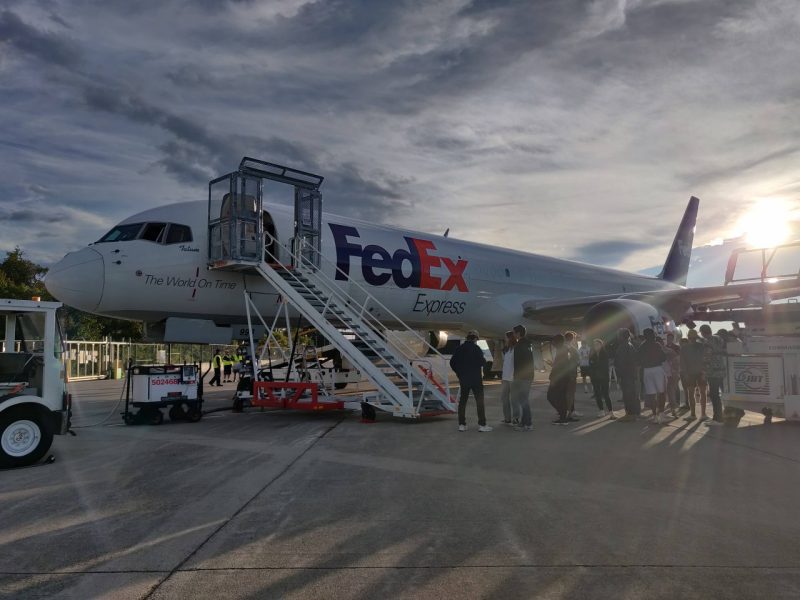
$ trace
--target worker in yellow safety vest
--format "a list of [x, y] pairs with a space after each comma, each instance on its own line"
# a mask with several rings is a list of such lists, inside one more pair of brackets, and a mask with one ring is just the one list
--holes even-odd
[[212, 367], [214, 371], [214, 377], [209, 381], [209, 386], [215, 385], [215, 381], [217, 386], [222, 386], [221, 380], [222, 370], [222, 357], [217, 350], [217, 352], [212, 359]]
[[233, 361], [228, 351], [222, 356], [223, 372], [223, 383], [227, 383], [232, 381], [232, 373]]

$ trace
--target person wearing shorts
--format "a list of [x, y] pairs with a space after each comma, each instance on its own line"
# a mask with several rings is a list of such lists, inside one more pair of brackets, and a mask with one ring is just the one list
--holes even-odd
[[666, 387], [666, 379], [663, 366], [666, 357], [662, 348], [656, 341], [654, 329], [647, 328], [643, 331], [644, 341], [637, 351], [639, 362], [642, 368], [643, 386], [646, 402], [652, 411], [652, 421], [661, 424], [661, 414], [664, 410]]

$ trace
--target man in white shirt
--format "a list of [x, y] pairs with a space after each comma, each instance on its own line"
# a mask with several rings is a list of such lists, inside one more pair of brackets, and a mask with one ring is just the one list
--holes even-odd
[[505, 343], [503, 349], [502, 376], [501, 391], [501, 402], [503, 409], [503, 419], [502, 423], [506, 425], [519, 425], [519, 407], [516, 402], [511, 402], [511, 393], [514, 369], [514, 347], [516, 340], [513, 330], [505, 332]]

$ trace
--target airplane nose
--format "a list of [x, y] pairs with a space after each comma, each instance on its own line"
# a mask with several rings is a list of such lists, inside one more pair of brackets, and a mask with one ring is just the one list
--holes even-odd
[[99, 306], [103, 294], [104, 282], [104, 263], [102, 255], [88, 247], [74, 252], [68, 253], [64, 258], [49, 269], [44, 281], [46, 289], [60, 301], [70, 306], [91, 312]]

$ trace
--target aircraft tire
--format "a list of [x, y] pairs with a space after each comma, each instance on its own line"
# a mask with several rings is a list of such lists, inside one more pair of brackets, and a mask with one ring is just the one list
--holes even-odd
[[0, 468], [11, 468], [32, 465], [42, 458], [52, 445], [53, 433], [45, 426], [39, 411], [28, 407], [20, 406], [11, 408], [0, 414]]

